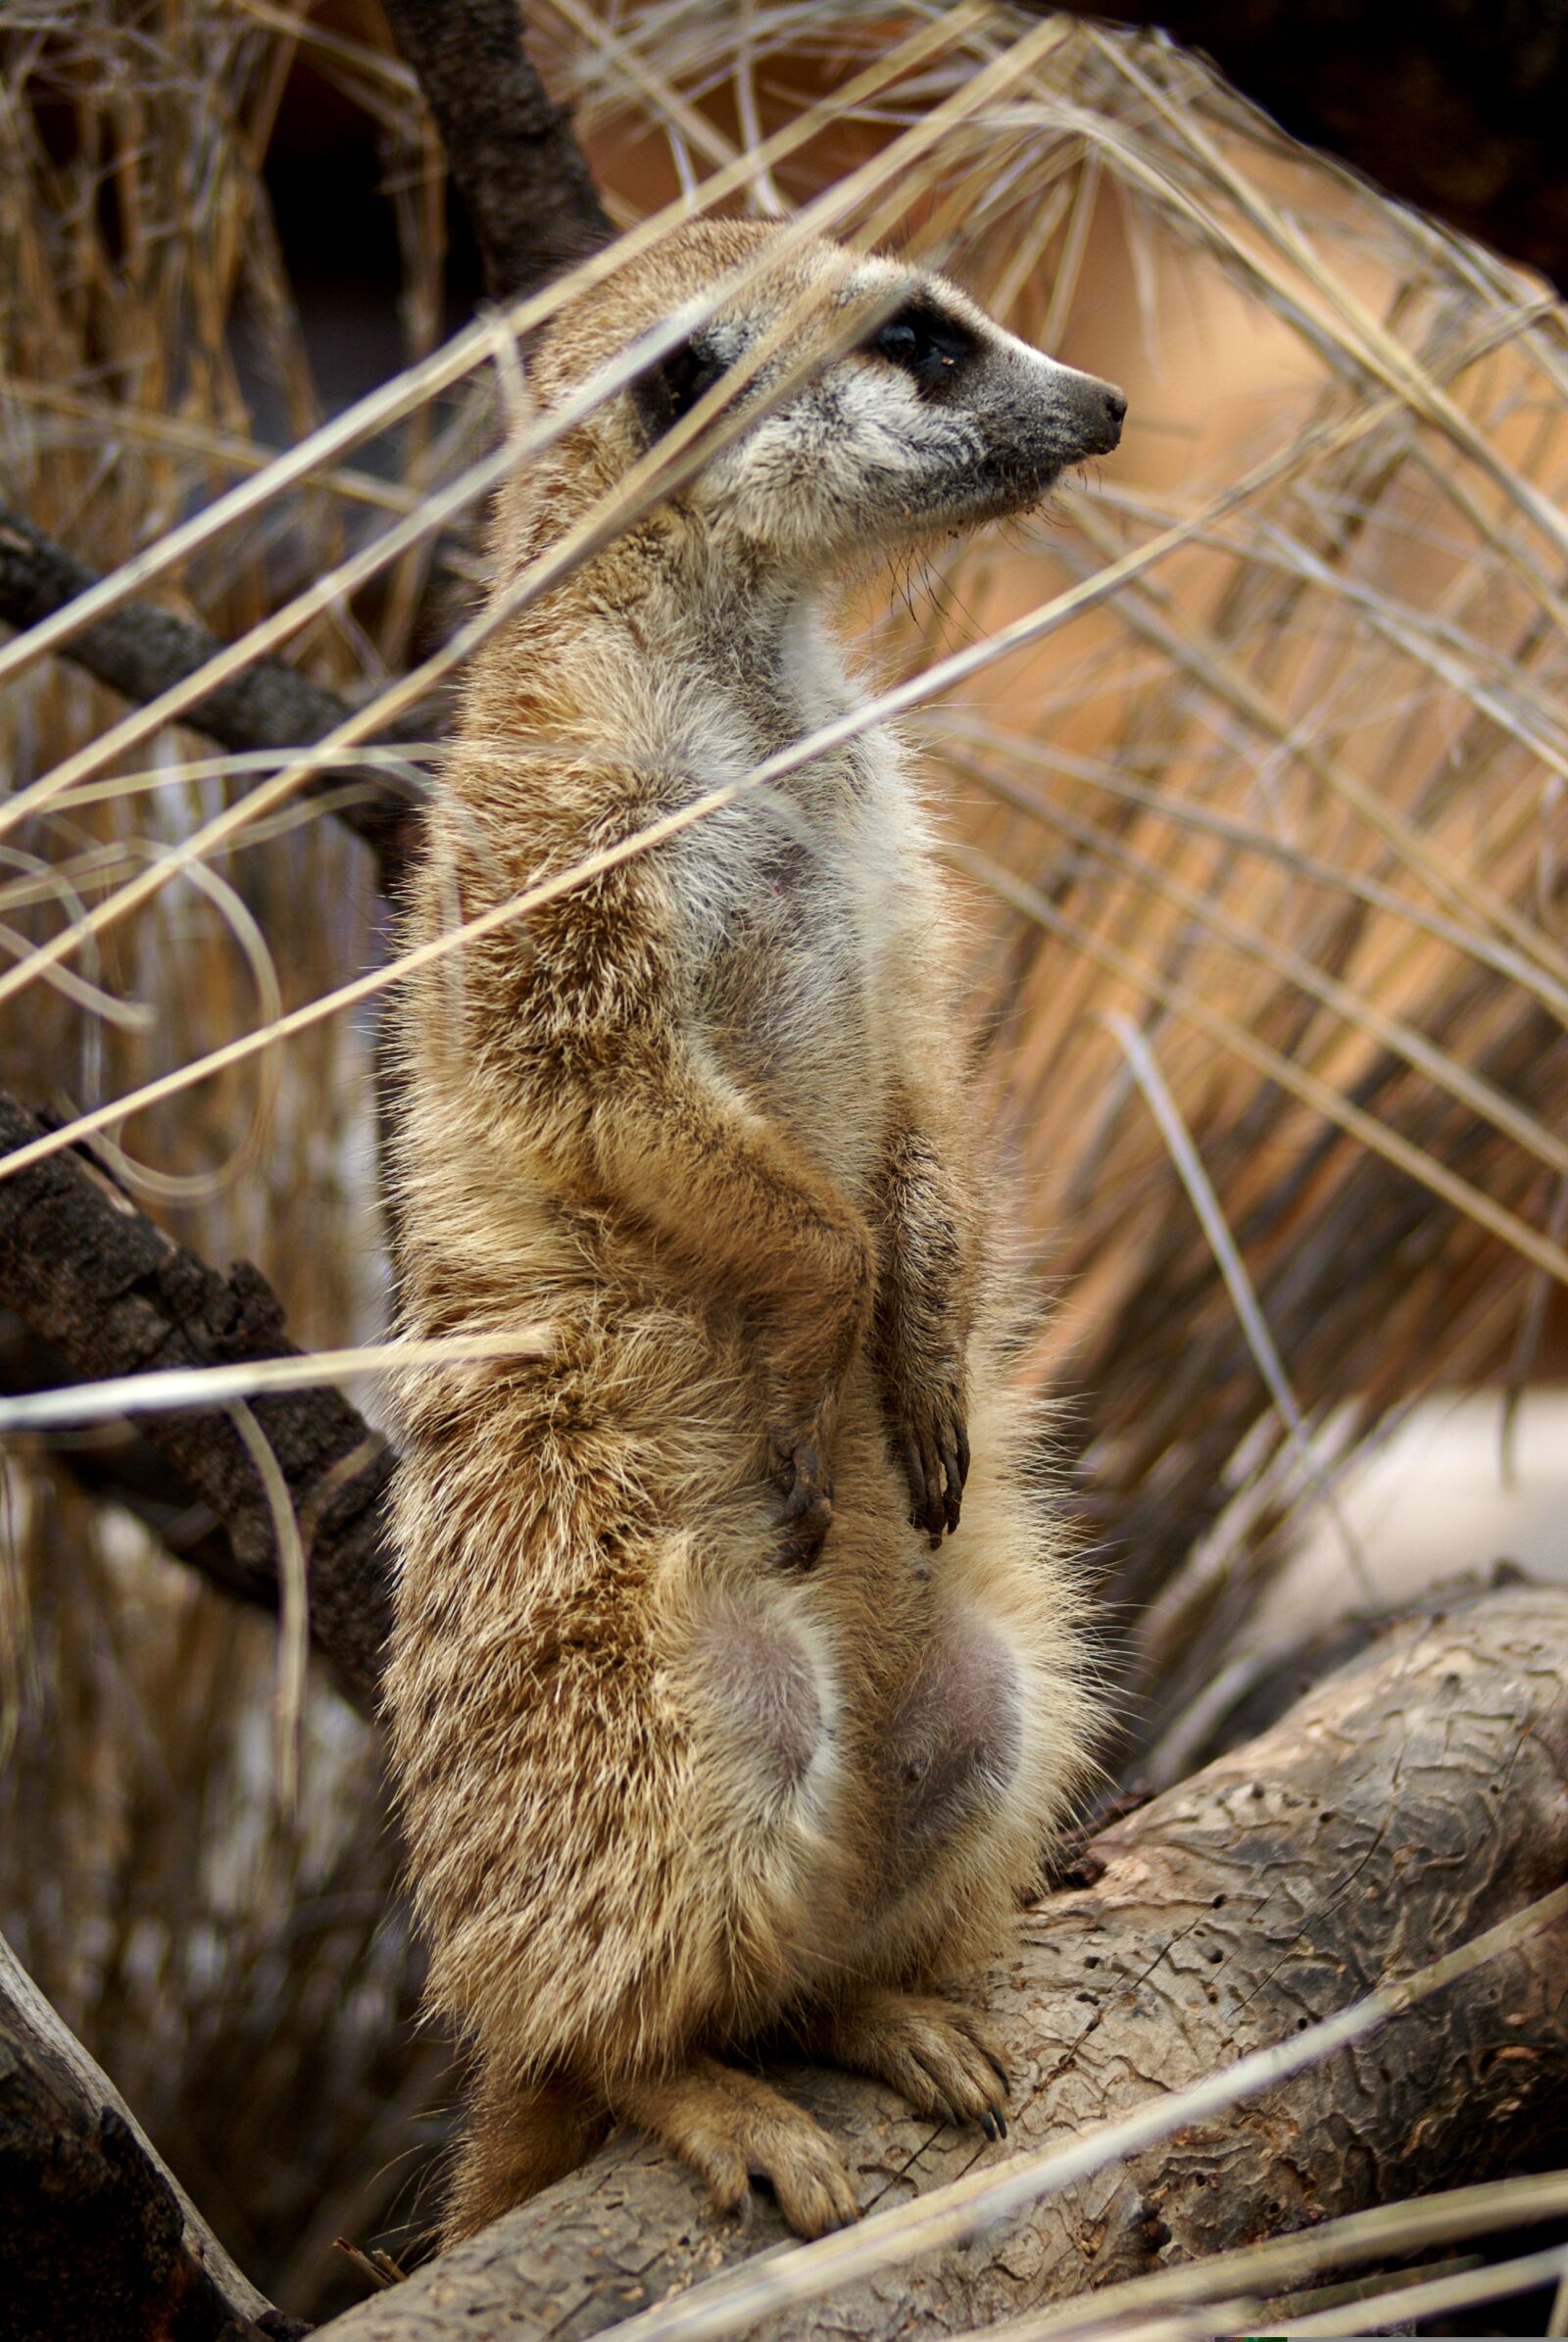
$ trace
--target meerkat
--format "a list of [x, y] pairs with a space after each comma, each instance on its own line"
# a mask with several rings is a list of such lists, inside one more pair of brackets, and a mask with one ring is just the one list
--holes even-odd
[[[404, 1106], [394, 1146], [403, 1326], [414, 1335], [542, 1327], [539, 1354], [401, 1377], [395, 1615], [385, 1692], [415, 1904], [430, 1948], [428, 2004], [468, 2032], [477, 2071], [444, 2223], [454, 2241], [576, 2166], [616, 2122], [653, 2131], [732, 2209], [762, 2176], [794, 2228], [814, 2235], [857, 2214], [841, 2151], [807, 2114], [733, 2058], [767, 2030], [891, 2084], [922, 2115], [1003, 2131], [1007, 2076], [987, 2025], [951, 1988], [998, 1950], [1085, 1773], [1095, 1728], [1070, 1568], [1030, 1480], [1028, 1432], [1007, 1396], [983, 1175], [974, 1163], [955, 937], [919, 787], [895, 736], [869, 729], [428, 966], [405, 986], [399, 1025]], [[752, 404], [818, 339], [824, 365], [478, 653], [407, 908], [411, 940], [502, 903], [753, 768], [863, 698], [832, 630], [835, 583], [857, 563], [1035, 505], [1066, 468], [1118, 444], [1122, 393], [1032, 350], [941, 277], [821, 241], [782, 248], [775, 224], [692, 223], [561, 314], [528, 362], [542, 410], [692, 298], [729, 284], [710, 321], [521, 470], [498, 501], [493, 553], [502, 583], [546, 550], [781, 319], [804, 317], [738, 394]], [[875, 322], [847, 350], [833, 324], [874, 305]]]

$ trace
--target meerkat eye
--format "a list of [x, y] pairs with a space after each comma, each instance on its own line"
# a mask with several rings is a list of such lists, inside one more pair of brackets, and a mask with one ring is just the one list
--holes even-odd
[[975, 338], [958, 320], [923, 303], [910, 303], [877, 328], [862, 347], [910, 375], [921, 389], [933, 389], [952, 378], [976, 346]]
[[672, 354], [662, 369], [676, 419], [688, 413], [724, 372], [724, 365], [714, 354], [695, 341], [688, 341]]
[[637, 377], [632, 386], [632, 396], [652, 443], [687, 414], [726, 370], [725, 362], [702, 340], [694, 336]]
[[912, 321], [897, 317], [885, 323], [877, 334], [875, 346], [880, 354], [895, 364], [908, 366], [914, 364], [920, 355], [922, 338], [918, 325]]

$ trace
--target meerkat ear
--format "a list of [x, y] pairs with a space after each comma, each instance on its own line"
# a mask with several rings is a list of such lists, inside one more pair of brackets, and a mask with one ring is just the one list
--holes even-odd
[[700, 334], [687, 340], [637, 377], [631, 386], [633, 403], [645, 428], [650, 446], [690, 411], [725, 370], [725, 361]]

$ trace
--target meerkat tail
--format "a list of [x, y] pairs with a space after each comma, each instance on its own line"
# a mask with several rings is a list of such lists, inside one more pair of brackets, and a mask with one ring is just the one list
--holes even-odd
[[529, 2082], [503, 2072], [482, 2070], [469, 2093], [466, 2123], [457, 2148], [441, 2220], [441, 2247], [445, 2251], [575, 2170], [592, 2155], [608, 2133], [612, 2120], [601, 2097], [576, 2081], [562, 2079]]

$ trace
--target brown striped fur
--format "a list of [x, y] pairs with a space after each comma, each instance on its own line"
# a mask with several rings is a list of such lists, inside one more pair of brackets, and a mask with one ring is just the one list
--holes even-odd
[[[721, 2060], [767, 2028], [891, 2080], [924, 2111], [998, 2126], [1004, 2084], [981, 2021], [933, 1990], [994, 1954], [1084, 1771], [1092, 1731], [1069, 1572], [1024, 1470], [1025, 1426], [1005, 1393], [985, 1176], [971, 1158], [952, 923], [936, 881], [923, 804], [897, 740], [871, 732], [427, 969], [406, 988], [400, 1022], [406, 1103], [395, 1145], [404, 1327], [415, 1335], [545, 1324], [544, 1357], [404, 1380], [395, 1529], [402, 1561], [386, 1696], [416, 1906], [431, 1947], [429, 2004], [470, 2032], [479, 2072], [446, 2224], [463, 2235], [581, 2160], [613, 2118], [652, 2125], [733, 2205], [760, 2171], [808, 2233], [854, 2216], [849, 2178], [834, 2145], [784, 2097]], [[488, 643], [472, 664], [462, 730], [433, 808], [408, 923], [411, 938], [474, 915], [757, 764], [856, 699], [823, 610], [831, 581], [858, 557], [1034, 503], [1064, 464], [1115, 444], [1119, 398], [1005, 336], [948, 284], [822, 243], [780, 258], [771, 227], [692, 225], [561, 318], [529, 363], [542, 406], [728, 269], [753, 269], [679, 365], [613, 398], [515, 479], [496, 517], [497, 573], [510, 579], [626, 472], [699, 366], [727, 366], [794, 301], [817, 300], [808, 333], [878, 291], [928, 306], [962, 348], [914, 378], [903, 340], [850, 352]]]

